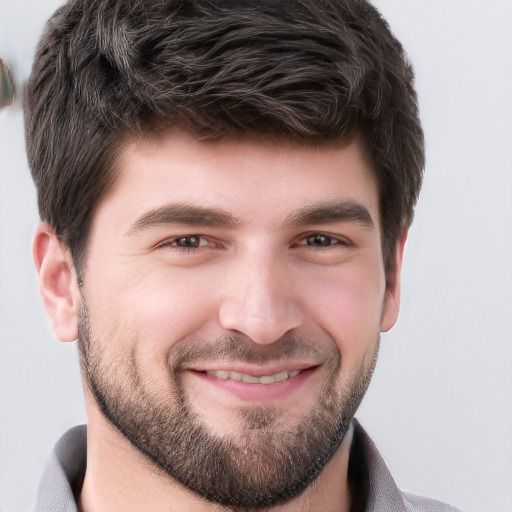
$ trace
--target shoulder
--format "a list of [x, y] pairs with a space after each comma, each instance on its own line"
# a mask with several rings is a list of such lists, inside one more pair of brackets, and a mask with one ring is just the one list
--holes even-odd
[[349, 479], [354, 490], [353, 494], [357, 496], [364, 496], [360, 505], [360, 509], [366, 512], [388, 511], [399, 512], [461, 512], [460, 510], [439, 501], [423, 497], [402, 491], [394, 480], [381, 455], [367, 433], [354, 418], [353, 423], [354, 432], [349, 461]]
[[48, 459], [33, 503], [33, 512], [77, 512], [78, 508], [74, 496], [74, 489], [80, 486], [85, 473], [87, 448], [86, 444], [87, 430], [85, 425], [73, 428], [65, 433], [58, 441]]
[[413, 512], [462, 512], [461, 510], [439, 501], [427, 498], [413, 494], [405, 492], [402, 493], [405, 505], [408, 511]]

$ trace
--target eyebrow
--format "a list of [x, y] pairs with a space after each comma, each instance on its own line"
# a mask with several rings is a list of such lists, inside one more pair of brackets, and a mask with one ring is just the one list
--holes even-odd
[[134, 234], [147, 228], [152, 227], [175, 223], [179, 224], [209, 227], [214, 227], [233, 228], [237, 227], [241, 224], [233, 215], [226, 211], [216, 208], [205, 207], [187, 204], [173, 204], [155, 208], [150, 210], [141, 216], [129, 229], [128, 234]]
[[349, 221], [355, 222], [370, 230], [376, 227], [367, 208], [360, 203], [348, 200], [340, 200], [307, 206], [299, 211], [292, 214], [285, 221], [287, 225], [292, 226], [311, 225]]
[[[172, 204], [152, 209], [143, 214], [128, 230], [128, 234], [135, 234], [147, 228], [166, 225], [172, 223], [194, 226], [229, 228], [236, 228], [241, 226], [241, 222], [230, 213], [222, 209], [193, 205], [185, 203], [181, 204]], [[348, 221], [354, 221], [369, 229], [376, 227], [367, 208], [360, 203], [344, 200], [308, 205], [285, 218], [285, 225], [292, 227]]]

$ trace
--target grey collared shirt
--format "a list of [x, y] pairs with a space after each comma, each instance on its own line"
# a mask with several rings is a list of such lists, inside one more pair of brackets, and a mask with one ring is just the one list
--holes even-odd
[[[353, 494], [354, 507], [365, 512], [461, 512], [457, 509], [434, 500], [424, 498], [400, 491], [371, 439], [358, 422], [354, 419], [354, 436], [350, 454], [349, 481]], [[81, 485], [86, 467], [86, 426], [78, 426], [65, 433], [56, 445], [46, 465], [36, 497], [33, 512], [79, 512], [74, 496], [74, 489]]]

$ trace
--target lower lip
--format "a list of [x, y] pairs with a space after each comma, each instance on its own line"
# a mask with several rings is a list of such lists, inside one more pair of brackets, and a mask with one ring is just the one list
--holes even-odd
[[235, 396], [241, 400], [246, 401], [257, 401], [261, 402], [284, 399], [297, 393], [313, 376], [316, 372], [317, 368], [312, 368], [301, 372], [298, 376], [280, 382], [276, 382], [272, 384], [248, 383], [226, 379], [222, 379], [211, 376], [203, 372], [191, 372], [204, 382], [218, 389]]

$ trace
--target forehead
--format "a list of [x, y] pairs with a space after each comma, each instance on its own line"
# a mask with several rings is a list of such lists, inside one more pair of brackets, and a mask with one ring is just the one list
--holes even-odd
[[211, 141], [202, 141], [187, 132], [171, 129], [128, 140], [121, 150], [116, 183], [98, 206], [98, 210], [121, 208], [125, 216], [136, 215], [142, 210], [161, 207], [168, 203], [200, 204], [209, 207], [222, 206], [248, 221], [260, 219], [274, 214], [282, 218], [293, 214], [293, 210], [313, 202], [328, 202], [347, 199], [356, 199], [368, 209], [377, 225], [377, 184], [370, 159], [358, 139], [313, 145], [256, 139], [226, 139]]

